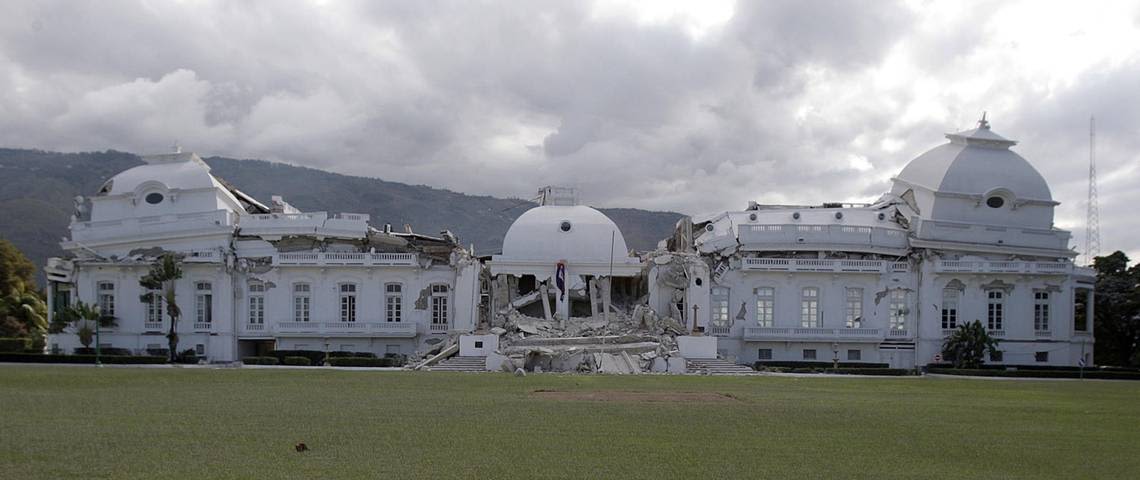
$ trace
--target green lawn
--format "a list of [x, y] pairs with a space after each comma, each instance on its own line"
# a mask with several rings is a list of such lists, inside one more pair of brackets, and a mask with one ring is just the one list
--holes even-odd
[[[748, 478], [767, 477], [812, 478], [1136, 478], [1140, 472], [1140, 382], [748, 377], [507, 375], [264, 369], [167, 369], [0, 366], [0, 478], [159, 478], [184, 479], [243, 478]], [[621, 400], [551, 399], [535, 390], [578, 392], [647, 392], [650, 396], [623, 395]], [[292, 447], [304, 441], [312, 450], [299, 455]], [[709, 392], [708, 399], [668, 394]]]

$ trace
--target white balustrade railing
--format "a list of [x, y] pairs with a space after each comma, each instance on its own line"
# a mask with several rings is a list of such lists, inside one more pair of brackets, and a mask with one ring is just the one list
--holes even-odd
[[430, 331], [434, 333], [447, 332], [450, 328], [449, 324], [445, 323], [432, 323], [429, 328], [429, 332]]
[[905, 272], [909, 271], [909, 264], [905, 262], [891, 262], [880, 260], [819, 259], [756, 258], [746, 258], [741, 261], [743, 270], [762, 271], [784, 271], [793, 272], [798, 271], [852, 273], [874, 273]]
[[731, 331], [731, 326], [723, 326], [709, 325], [706, 329], [707, 333], [714, 336], [728, 336]]
[[417, 264], [416, 254], [410, 253], [375, 253], [353, 252], [291, 252], [289, 253], [279, 253], [273, 256], [273, 264], [278, 265], [334, 265], [357, 266], [413, 266]]
[[144, 322], [144, 330], [149, 332], [162, 331], [163, 329], [163, 322]]
[[209, 322], [195, 322], [193, 325], [194, 331], [201, 332], [208, 332], [212, 330], [213, 323]]
[[883, 339], [882, 330], [877, 328], [837, 328], [795, 327], [744, 327], [743, 337], [747, 340], [791, 340], [804, 339], [845, 340], [858, 339], [879, 341]]
[[411, 337], [417, 334], [417, 324], [412, 322], [341, 322], [280, 322], [273, 325], [272, 330], [279, 334], [307, 334], [336, 336], [334, 335]]
[[1012, 261], [979, 261], [957, 260], [940, 260], [935, 265], [935, 270], [939, 272], [956, 273], [1015, 273], [1038, 274], [1066, 274], [1074, 270], [1072, 264], [1065, 262], [1034, 262]]

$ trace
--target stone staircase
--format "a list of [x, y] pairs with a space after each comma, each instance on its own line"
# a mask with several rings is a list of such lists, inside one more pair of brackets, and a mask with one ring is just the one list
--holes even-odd
[[687, 359], [687, 372], [694, 374], [723, 375], [752, 375], [758, 373], [749, 366], [736, 364], [720, 359]]
[[484, 372], [486, 369], [486, 359], [483, 357], [470, 357], [454, 356], [427, 368], [431, 371], [447, 371], [470, 372]]

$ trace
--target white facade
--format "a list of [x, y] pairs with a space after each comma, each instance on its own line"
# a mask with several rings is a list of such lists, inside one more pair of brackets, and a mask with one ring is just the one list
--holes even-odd
[[[870, 205], [763, 206], [681, 221], [666, 248], [640, 256], [630, 253], [618, 227], [600, 211], [578, 204], [574, 190], [548, 187], [540, 191], [540, 205], [522, 214], [507, 231], [502, 251], [483, 266], [446, 231], [439, 238], [370, 228], [368, 215], [298, 211], [276, 196], [268, 207], [211, 176], [208, 166], [192, 154], [159, 155], [110, 179], [95, 197], [78, 199], [70, 237], [61, 244], [74, 259], [48, 261], [49, 310], [70, 298], [105, 305], [120, 325], [102, 334], [101, 344], [134, 350], [165, 347], [169, 318], [140, 301], [139, 281], [156, 255], [172, 251], [183, 255], [185, 275], [175, 287], [183, 314], [179, 327], [180, 349], [194, 348], [211, 361], [226, 362], [274, 348], [412, 354], [433, 338], [503, 326], [519, 328], [512, 314], [531, 326], [589, 323], [589, 331], [605, 330], [596, 324], [657, 318], [676, 334], [697, 330], [713, 337], [718, 356], [746, 364], [758, 361], [883, 363], [905, 369], [937, 361], [943, 340], [959, 323], [980, 320], [1000, 342], [1001, 356], [990, 363], [1013, 365], [1073, 365], [1092, 358], [1092, 295], [1096, 272], [1073, 264], [1068, 232], [1053, 227], [1054, 200], [1043, 177], [983, 120], [977, 129], [946, 136], [950, 141], [916, 158], [899, 173], [890, 192]], [[51, 347], [68, 352], [79, 345], [75, 334], [52, 335]], [[464, 352], [490, 353], [499, 343], [483, 339], [484, 346], [465, 345]]]
[[[77, 199], [77, 211], [70, 227], [72, 235], [61, 244], [74, 257], [71, 261], [51, 260], [48, 267], [50, 310], [61, 308], [56, 303], [76, 299], [104, 306], [107, 314], [116, 318], [117, 326], [101, 332], [100, 345], [140, 351], [166, 348], [170, 317], [140, 298], [145, 292], [139, 284], [154, 258], [166, 251], [183, 255], [183, 276], [174, 287], [182, 314], [178, 326], [179, 350], [192, 349], [212, 362], [228, 362], [274, 349], [287, 349], [412, 354], [427, 338], [471, 330], [477, 321], [481, 266], [451, 239], [371, 229], [368, 215], [297, 211], [276, 197], [272, 209], [219, 182], [199, 158], [190, 153], [145, 157], [147, 163], [114, 176], [94, 197]], [[50, 336], [49, 347], [67, 352], [81, 345], [73, 331]]]
[[[915, 158], [895, 179], [893, 190], [872, 205], [761, 206], [694, 220], [691, 250], [709, 263], [713, 279], [708, 290], [710, 318], [706, 333], [717, 336], [721, 356], [747, 364], [758, 360], [884, 363], [906, 369], [937, 361], [943, 340], [957, 324], [979, 319], [1000, 342], [1001, 356], [990, 363], [1013, 365], [1073, 365], [1092, 356], [1091, 298], [1096, 273], [1071, 263], [1075, 254], [1068, 246], [1070, 233], [1053, 227], [1054, 202], [1043, 178], [1027, 161], [1008, 149], [1015, 144], [993, 133], [984, 119], [975, 130], [947, 135], [950, 142]], [[673, 250], [684, 251], [688, 245], [673, 244]]]

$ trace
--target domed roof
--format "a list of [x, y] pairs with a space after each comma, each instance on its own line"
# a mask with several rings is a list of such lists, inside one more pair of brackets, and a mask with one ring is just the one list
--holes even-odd
[[[992, 132], [987, 121], [983, 118], [976, 129], [945, 135], [951, 141], [924, 153], [906, 165], [896, 178], [896, 194], [909, 187], [919, 187], [940, 192], [970, 194], [982, 194], [1002, 189], [1021, 199], [1052, 201], [1049, 187], [1043, 176], [1025, 159], [1008, 148], [1017, 143]], [[900, 189], [899, 182], [906, 184]]]
[[193, 153], [177, 153], [173, 154], [148, 156], [142, 157], [146, 164], [131, 168], [116, 175], [106, 182], [98, 194], [109, 194], [113, 195], [133, 193], [137, 193], [141, 186], [161, 183], [167, 189], [225, 188], [210, 173], [210, 167]]
[[622, 234], [614, 222], [598, 210], [585, 206], [564, 206], [546, 205], [530, 209], [517, 218], [508, 230], [504, 239], [501, 258], [516, 261], [530, 261], [553, 262], [564, 260], [572, 264], [576, 262], [590, 263], [610, 261], [611, 257], [615, 263], [636, 263], [637, 259], [629, 257], [626, 243]]

